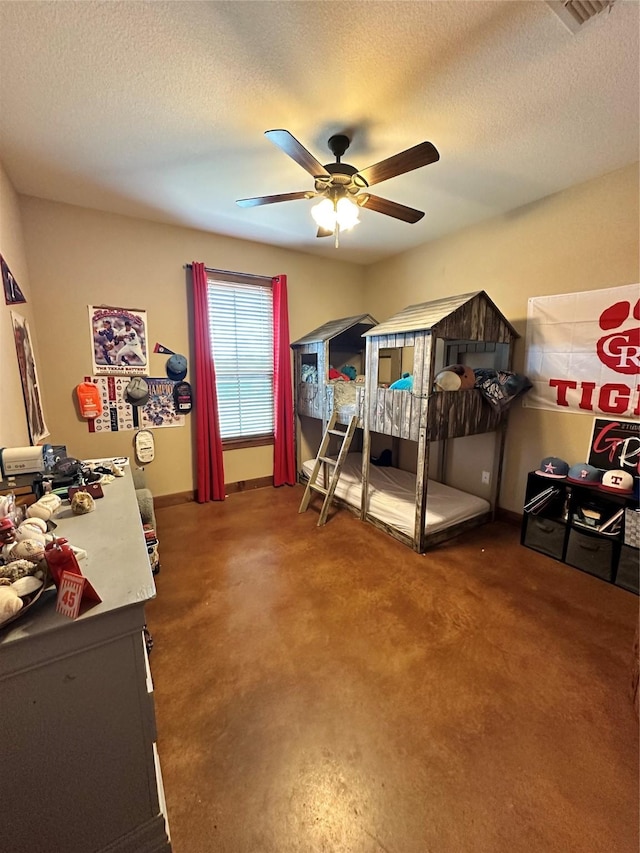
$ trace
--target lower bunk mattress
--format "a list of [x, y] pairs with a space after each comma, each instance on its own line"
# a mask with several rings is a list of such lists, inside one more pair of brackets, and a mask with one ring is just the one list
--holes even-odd
[[[410, 472], [391, 467], [381, 467], [371, 464], [369, 470], [369, 515], [411, 537], [414, 533], [416, 501], [416, 475]], [[486, 500], [429, 479], [425, 530], [430, 535], [456, 524], [490, 512], [490, 504]], [[334, 496], [359, 509], [361, 504], [362, 480], [362, 457], [360, 453], [353, 452], [348, 454], [343, 466]], [[303, 462], [303, 469], [307, 477], [311, 475], [316, 459]], [[322, 483], [320, 474], [318, 484]]]

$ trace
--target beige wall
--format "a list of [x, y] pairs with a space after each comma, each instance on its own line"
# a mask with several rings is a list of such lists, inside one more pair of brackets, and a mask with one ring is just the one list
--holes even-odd
[[[515, 349], [514, 371], [524, 370], [524, 338], [528, 297], [583, 291], [639, 282], [639, 258], [638, 164], [634, 165], [557, 194], [373, 266], [367, 274], [367, 310], [382, 319], [409, 305], [452, 294], [485, 290], [522, 336]], [[515, 511], [521, 511], [527, 471], [534, 469], [546, 455], [557, 455], [571, 463], [585, 461], [593, 418], [588, 415], [557, 413], [525, 408], [516, 400], [510, 416], [500, 506]], [[451, 456], [454, 484], [477, 492], [484, 460], [476, 437]]]
[[[156, 341], [189, 357], [189, 329], [185, 264], [195, 260], [212, 267], [270, 276], [284, 272], [288, 278], [290, 329], [292, 340], [334, 317], [364, 312], [364, 269], [351, 264], [177, 227], [24, 197], [20, 201], [41, 352], [40, 377], [47, 390], [47, 415], [53, 443], [65, 443], [70, 454], [83, 458], [133, 454], [133, 432], [92, 435], [76, 412], [73, 389], [91, 370], [91, 349], [87, 305], [100, 304], [147, 309], [151, 349]], [[155, 429], [156, 459], [147, 468], [148, 483], [157, 495], [172, 494], [193, 489], [192, 418], [187, 418], [188, 427]], [[225, 481], [229, 483], [272, 475], [272, 447], [225, 452]], [[151, 354], [150, 374], [164, 376], [167, 356]]]
[[[382, 320], [409, 304], [445, 295], [484, 289], [523, 336], [525, 331], [527, 300], [532, 296], [595, 289], [638, 281], [638, 165], [572, 188], [507, 214], [367, 268], [210, 234], [28, 198], [18, 200], [2, 172], [0, 247], [20, 283], [32, 296], [24, 314], [36, 307], [31, 327], [39, 345], [39, 368], [51, 441], [66, 444], [70, 452], [82, 457], [133, 453], [132, 433], [92, 436], [76, 413], [72, 389], [90, 369], [91, 355], [86, 306], [94, 303], [147, 308], [151, 339], [189, 356], [187, 289], [183, 265], [195, 259], [220, 268], [267, 275], [287, 273], [292, 340], [329, 319], [367, 311]], [[592, 422], [589, 416], [524, 409], [517, 401], [511, 412], [500, 506], [519, 512], [527, 473], [546, 455], [558, 455], [571, 462], [584, 461]], [[193, 462], [191, 425], [184, 429], [156, 429], [156, 461], [147, 468], [150, 485], [158, 495], [193, 489]], [[453, 483], [479, 493], [480, 469], [487, 466], [491, 443], [474, 437], [451, 455]], [[271, 475], [271, 447], [225, 453], [225, 478], [228, 483]], [[0, 444], [23, 443], [26, 430], [17, 367], [0, 416]], [[0, 333], [0, 354], [16, 361], [7, 318]], [[516, 346], [514, 370], [524, 370], [524, 341]], [[166, 357], [152, 354], [151, 371], [162, 376]]]
[[[18, 198], [0, 162], [0, 251], [26, 299], [26, 303], [10, 306], [5, 304], [4, 291], [0, 293], [0, 447], [17, 447], [30, 445], [23, 395], [10, 313], [11, 309], [26, 318], [29, 324], [30, 336], [39, 365], [37, 334], [33, 320], [34, 314]], [[44, 398], [43, 405], [46, 414], [46, 393], [41, 390]]]

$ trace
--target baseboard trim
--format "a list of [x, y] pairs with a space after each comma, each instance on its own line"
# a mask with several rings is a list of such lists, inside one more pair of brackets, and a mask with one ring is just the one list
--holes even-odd
[[[273, 477], [269, 476], [225, 484], [225, 494], [228, 495], [261, 488], [273, 487]], [[183, 492], [158, 496], [153, 499], [155, 509], [170, 507], [195, 501], [195, 491], [185, 491]], [[522, 523], [522, 515], [518, 513], [499, 507], [496, 511], [496, 520], [520, 527]]]
[[522, 525], [522, 514], [502, 508], [498, 508], [496, 512], [496, 520], [504, 522], [519, 527]]
[[187, 491], [183, 492], [158, 496], [153, 499], [155, 509], [170, 507], [185, 503], [192, 502], [195, 500], [195, 495], [193, 491]]
[[268, 487], [273, 487], [273, 477], [270, 476], [265, 477], [225, 484], [225, 494], [229, 494]]
[[[225, 495], [257, 489], [269, 487], [273, 487], [273, 476], [264, 477], [230, 483], [225, 484]], [[195, 501], [195, 491], [186, 491], [183, 492], [158, 496], [153, 499], [155, 509], [165, 508]]]

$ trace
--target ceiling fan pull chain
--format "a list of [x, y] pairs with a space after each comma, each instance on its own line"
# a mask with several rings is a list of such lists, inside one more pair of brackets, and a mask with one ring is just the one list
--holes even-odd
[[334, 229], [335, 241], [335, 249], [339, 248], [339, 238], [340, 226], [338, 222], [336, 222], [335, 231]]

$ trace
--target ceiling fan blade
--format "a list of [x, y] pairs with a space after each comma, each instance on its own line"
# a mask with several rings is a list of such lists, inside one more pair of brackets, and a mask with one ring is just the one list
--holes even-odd
[[409, 223], [416, 223], [425, 216], [424, 212], [400, 204], [368, 193], [362, 193], [355, 198], [359, 206], [384, 214]]
[[272, 195], [260, 197], [236, 200], [236, 204], [241, 207], [250, 207], [263, 205], [293, 200], [314, 198], [317, 194], [312, 191], [301, 191], [296, 192]]
[[334, 232], [331, 230], [320, 227], [319, 226], [316, 236], [317, 238], [333, 236]]
[[308, 151], [304, 147], [289, 131], [283, 129], [267, 130], [264, 134], [286, 154], [313, 176], [331, 176], [324, 166], [317, 161], [315, 157]]
[[358, 176], [364, 180], [370, 186], [429, 164], [439, 160], [439, 153], [432, 143], [426, 141], [422, 143], [359, 171], [354, 177], [356, 181]]

